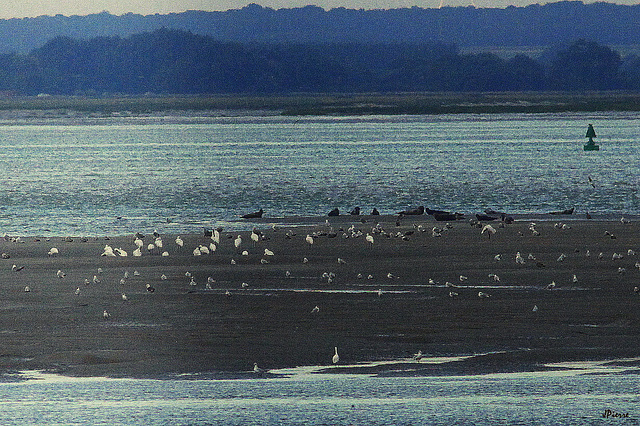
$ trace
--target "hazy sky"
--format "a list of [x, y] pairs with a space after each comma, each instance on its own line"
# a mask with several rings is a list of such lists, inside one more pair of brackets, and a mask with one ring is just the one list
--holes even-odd
[[[235, 9], [241, 8], [252, 2], [251, 0], [100, 0], [46, 0], [40, 1], [4, 0], [0, 5], [0, 18], [25, 17], [60, 14], [67, 15], [84, 15], [106, 11], [118, 15], [130, 12], [144, 14], [179, 12], [187, 10], [205, 10], [209, 11]], [[416, 6], [426, 8], [435, 8], [443, 1], [444, 5], [455, 6], [465, 6], [473, 4], [478, 7], [505, 7], [512, 4], [518, 6], [522, 6], [533, 3], [546, 3], [546, 1], [525, 0], [347, 0], [266, 0], [262, 1], [254, 0], [253, 2], [266, 7], [279, 8], [300, 7], [308, 4], [312, 4], [327, 9], [338, 7], [374, 9], [384, 9]], [[616, 0], [615, 3], [626, 4], [636, 4], [640, 0]], [[584, 3], [592, 2], [588, 0]]]

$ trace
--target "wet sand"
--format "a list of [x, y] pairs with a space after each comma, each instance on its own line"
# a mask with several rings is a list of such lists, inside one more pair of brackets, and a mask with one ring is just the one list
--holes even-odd
[[[184, 247], [176, 246], [175, 236], [162, 235], [163, 249], [146, 250], [154, 236], [145, 235], [143, 256], [133, 257], [134, 236], [80, 239], [21, 237], [19, 241], [0, 241], [0, 250], [11, 257], [0, 260], [0, 367], [4, 372], [43, 369], [69, 375], [127, 377], [166, 377], [187, 373], [226, 375], [251, 371], [254, 362], [267, 369], [312, 365], [332, 366], [333, 347], [338, 347], [341, 366], [380, 360], [408, 359], [406, 363], [348, 370], [386, 374], [460, 374], [541, 369], [544, 363], [577, 360], [609, 359], [640, 356], [640, 295], [633, 291], [640, 283], [640, 222], [571, 220], [567, 217], [543, 215], [532, 233], [529, 220], [519, 220], [502, 228], [495, 222], [496, 234], [489, 238], [466, 220], [452, 221], [450, 229], [426, 215], [404, 218], [398, 227], [394, 216], [340, 217], [327, 226], [321, 217], [312, 226], [301, 220], [264, 220], [257, 225], [264, 238], [254, 243], [247, 232], [223, 232], [215, 253], [193, 256], [193, 248], [211, 243], [211, 238], [203, 234], [183, 235]], [[409, 359], [419, 350], [426, 356], [484, 355], [442, 364], [415, 363]], [[102, 256], [105, 244], [128, 251], [126, 257]], [[271, 228], [271, 222], [298, 222], [299, 226]], [[239, 233], [244, 241], [238, 249], [232, 242]], [[524, 257], [524, 265], [514, 262], [517, 251]], [[47, 256], [50, 247], [57, 247], [60, 254]], [[376, 222], [380, 222], [381, 233], [371, 233]], [[349, 229], [352, 225], [363, 234], [355, 237]], [[313, 245], [305, 241], [307, 234], [315, 234]], [[209, 290], [205, 287], [208, 277], [215, 279]], [[438, 237], [433, 234], [432, 227], [443, 228]], [[367, 232], [373, 235], [373, 245], [365, 240]], [[56, 275], [58, 269], [67, 274], [62, 279]], [[336, 274], [330, 282], [323, 273]], [[264, 256], [265, 249], [273, 251], [274, 256]], [[25, 269], [12, 271], [13, 264]], [[499, 282], [488, 275], [499, 275]]]

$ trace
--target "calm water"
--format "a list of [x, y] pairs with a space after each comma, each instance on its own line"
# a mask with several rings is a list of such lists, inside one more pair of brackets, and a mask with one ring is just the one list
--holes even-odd
[[[147, 119], [113, 118], [91, 121], [74, 119], [2, 121], [0, 125], [0, 233], [27, 235], [109, 235], [158, 229], [162, 232], [186, 232], [213, 225], [240, 226], [228, 223], [242, 213], [264, 208], [268, 216], [324, 214], [336, 206], [345, 212], [358, 204], [366, 211], [376, 206], [383, 214], [417, 205], [472, 213], [489, 207], [516, 213], [544, 212], [576, 206], [577, 210], [616, 215], [639, 212], [638, 182], [640, 114], [601, 114], [521, 115], [479, 115], [319, 118], [247, 117], [221, 118]], [[598, 152], [583, 152], [582, 146], [588, 122], [594, 124], [602, 150]], [[597, 183], [595, 189], [588, 184], [588, 175]]]
[[[47, 375], [26, 382], [0, 384], [0, 423], [5, 424], [23, 424], [27, 422], [42, 424], [145, 424], [306, 425], [508, 425], [528, 425], [639, 424], [640, 410], [640, 377], [636, 374], [617, 374], [600, 369], [596, 374], [553, 373], [503, 374], [485, 376], [394, 378], [325, 374], [301, 374], [275, 379], [195, 380], [66, 379]], [[602, 419], [606, 409], [622, 414], [628, 413], [629, 417]]]

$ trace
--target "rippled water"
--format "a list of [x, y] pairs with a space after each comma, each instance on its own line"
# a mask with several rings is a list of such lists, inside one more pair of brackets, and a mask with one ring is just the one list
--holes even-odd
[[[55, 235], [102, 235], [154, 229], [165, 231], [186, 232], [221, 223], [227, 226], [240, 214], [263, 208], [268, 216], [324, 214], [336, 206], [345, 212], [358, 204], [365, 212], [376, 206], [384, 214], [417, 205], [472, 213], [489, 207], [514, 213], [542, 212], [575, 206], [580, 211], [615, 214], [637, 213], [639, 207], [637, 166], [640, 162], [637, 143], [640, 121], [639, 114], [602, 113], [598, 114], [525, 114], [362, 117], [223, 117], [143, 120], [116, 118], [93, 122], [64, 119], [0, 123], [0, 233]], [[594, 123], [601, 149], [598, 153], [582, 151], [587, 124]], [[588, 175], [595, 181], [596, 189], [588, 183]]]
[[630, 416], [623, 419], [607, 419], [623, 424], [638, 424], [640, 400], [637, 391], [640, 385], [640, 377], [636, 374], [617, 374], [606, 369], [591, 371], [551, 373], [553, 372], [501, 374], [482, 376], [394, 378], [336, 374], [293, 374], [271, 379], [205, 380], [145, 380], [92, 378], [88, 379], [68, 379], [50, 375], [32, 375], [40, 380], [0, 384], [0, 396], [3, 402], [0, 417], [2, 424], [140, 424], [311, 425], [420, 425], [424, 424], [441, 425], [558, 425], [601, 424], [606, 410]]

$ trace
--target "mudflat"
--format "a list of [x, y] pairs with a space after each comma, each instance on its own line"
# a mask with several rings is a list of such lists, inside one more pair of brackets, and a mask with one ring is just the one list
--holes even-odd
[[[160, 235], [162, 248], [152, 234], [144, 235], [138, 257], [133, 235], [92, 238], [67, 238], [5, 237], [0, 243], [0, 290], [0, 368], [8, 373], [20, 370], [43, 369], [69, 375], [127, 377], [164, 377], [188, 373], [215, 374], [249, 374], [255, 363], [266, 369], [311, 365], [331, 366], [335, 346], [340, 354], [339, 368], [385, 374], [449, 374], [533, 370], [551, 362], [640, 356], [640, 295], [636, 288], [640, 283], [640, 223], [544, 215], [534, 222], [521, 218], [507, 225], [497, 221], [475, 224], [466, 219], [444, 223], [425, 215], [398, 217], [392, 216], [344, 216], [304, 221], [292, 226], [274, 222], [297, 222], [265, 218], [255, 226], [258, 233], [221, 231], [217, 243], [204, 233], [182, 234], [183, 246], [176, 244], [176, 235]], [[433, 365], [411, 359], [420, 350], [425, 357], [477, 355], [466, 360]], [[392, 367], [356, 367], [363, 362], [398, 360]], [[490, 222], [496, 233], [480, 232]], [[105, 255], [105, 245], [113, 249], [115, 256]], [[59, 253], [47, 254], [54, 246]]]

